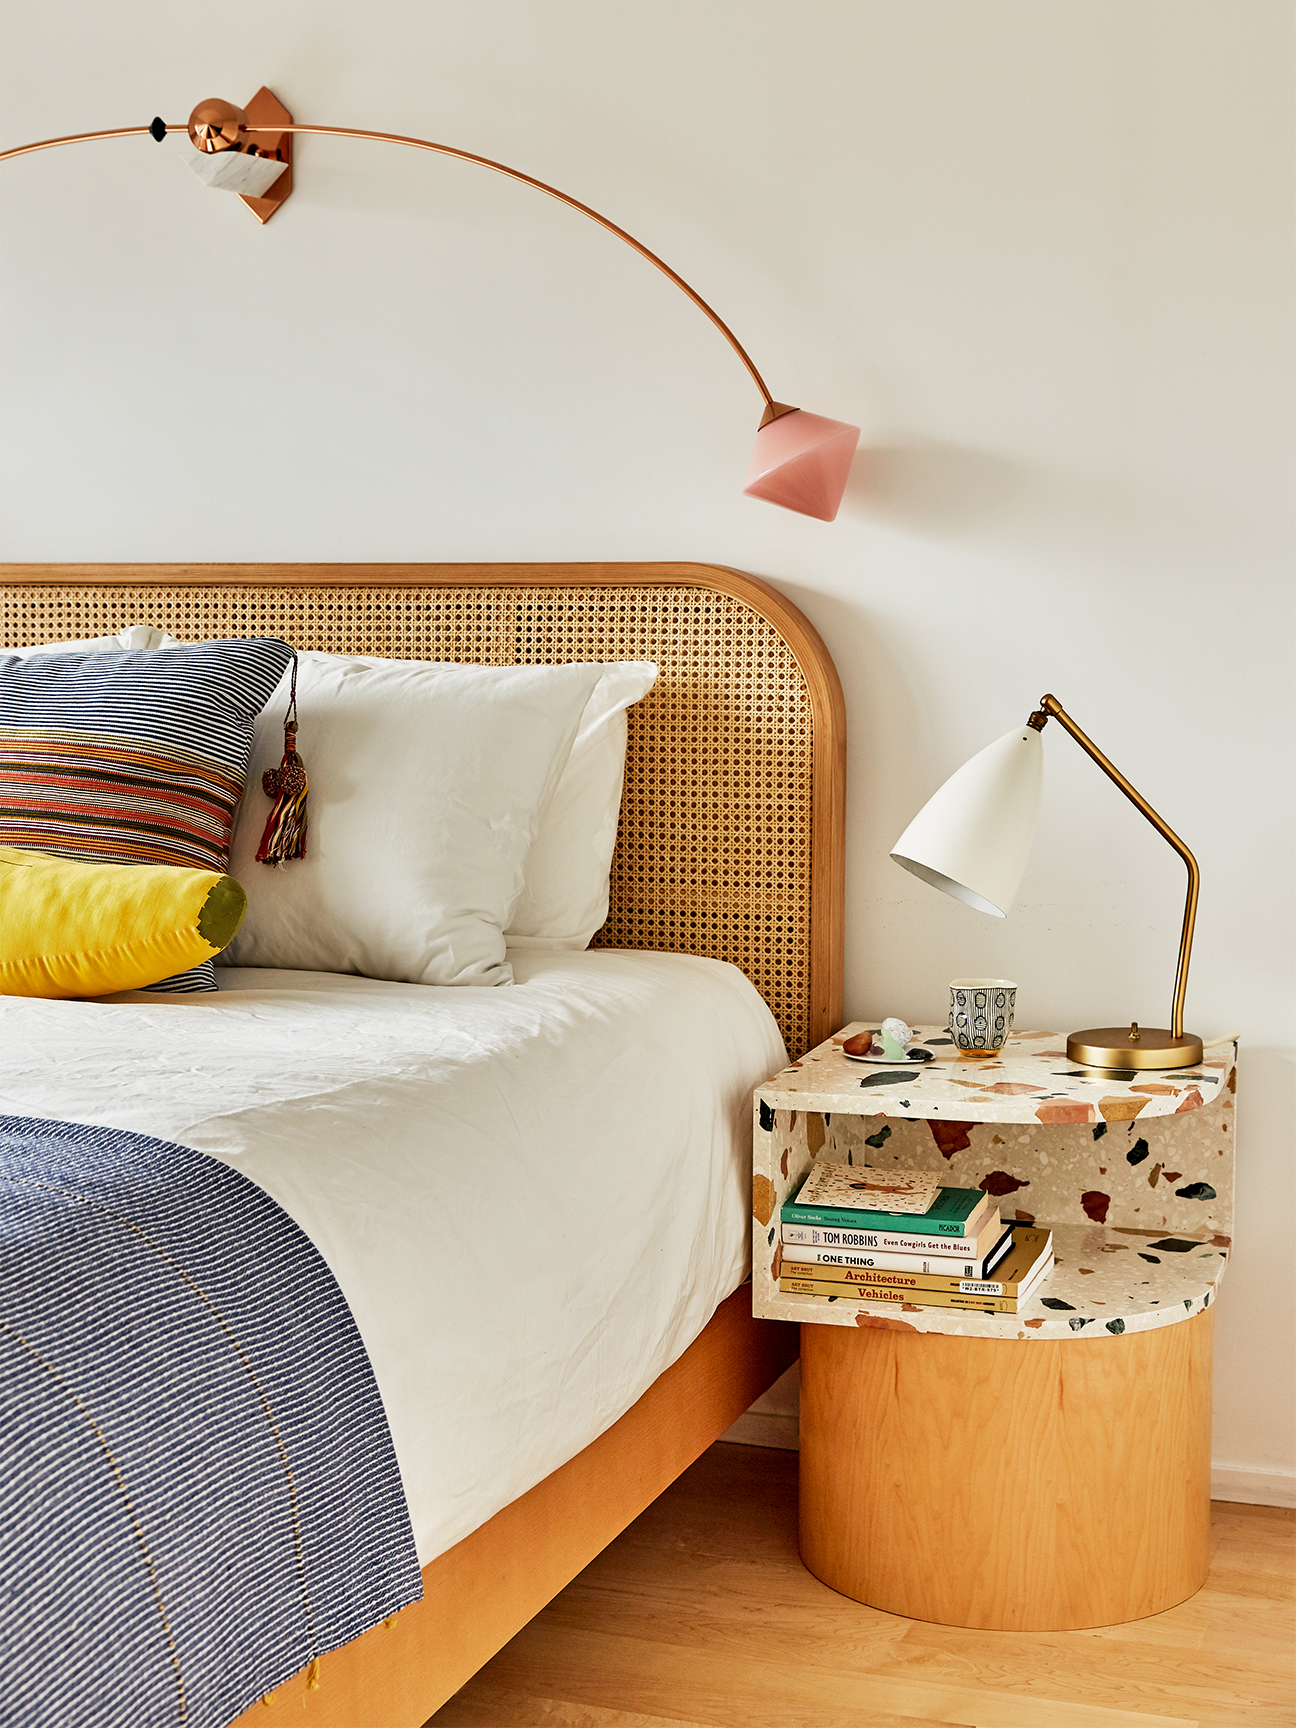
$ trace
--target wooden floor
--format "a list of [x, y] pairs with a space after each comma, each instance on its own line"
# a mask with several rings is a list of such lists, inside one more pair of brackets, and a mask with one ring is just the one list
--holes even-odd
[[967, 1632], [894, 1617], [839, 1597], [804, 1570], [796, 1554], [796, 1453], [717, 1444], [431, 1719], [432, 1728], [848, 1728], [1253, 1728], [1291, 1728], [1296, 1722], [1296, 1572], [1291, 1511], [1222, 1503], [1214, 1505], [1212, 1570], [1206, 1588], [1177, 1609], [1125, 1626], [1056, 1634]]

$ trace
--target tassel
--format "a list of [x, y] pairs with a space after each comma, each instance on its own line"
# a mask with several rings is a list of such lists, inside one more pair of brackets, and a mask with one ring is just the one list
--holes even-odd
[[255, 860], [273, 866], [304, 857], [306, 851], [308, 782], [304, 765], [296, 747], [298, 724], [296, 700], [297, 657], [294, 653], [288, 710], [285, 720], [283, 757], [279, 768], [266, 770], [262, 776], [263, 789], [273, 802]]
[[318, 1656], [312, 1660], [307, 1672], [307, 1690], [318, 1690], [320, 1686], [320, 1660]]

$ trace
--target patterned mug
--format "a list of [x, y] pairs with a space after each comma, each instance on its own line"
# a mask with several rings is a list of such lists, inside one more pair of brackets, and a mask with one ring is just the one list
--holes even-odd
[[1002, 1050], [1013, 1024], [1017, 985], [1010, 980], [987, 978], [966, 978], [951, 981], [948, 1029], [960, 1052], [975, 1055], [992, 1055]]

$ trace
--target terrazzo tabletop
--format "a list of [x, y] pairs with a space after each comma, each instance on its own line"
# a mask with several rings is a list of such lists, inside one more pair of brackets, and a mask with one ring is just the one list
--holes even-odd
[[1206, 1051], [1204, 1062], [1184, 1071], [1108, 1071], [1079, 1067], [1067, 1059], [1064, 1034], [1014, 1030], [1000, 1057], [973, 1057], [959, 1052], [943, 1026], [914, 1027], [916, 1041], [934, 1052], [934, 1061], [878, 1066], [853, 1060], [842, 1053], [841, 1044], [857, 1032], [876, 1029], [857, 1021], [771, 1079], [760, 1092], [773, 1108], [862, 1111], [921, 1119], [945, 1116], [973, 1122], [1067, 1124], [1122, 1121], [1186, 1113], [1214, 1100], [1232, 1068], [1232, 1046]]

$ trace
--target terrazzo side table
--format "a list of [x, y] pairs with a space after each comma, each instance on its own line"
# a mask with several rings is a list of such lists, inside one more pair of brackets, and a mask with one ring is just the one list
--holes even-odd
[[[848, 1027], [755, 1092], [753, 1308], [757, 1316], [802, 1322], [801, 1553], [807, 1568], [839, 1592], [887, 1611], [944, 1624], [996, 1630], [1060, 1630], [1121, 1623], [1166, 1610], [1198, 1590], [1207, 1576], [1213, 1303], [1226, 1267], [1231, 1237], [1236, 1045], [1218, 1046], [1192, 1071], [1110, 1074], [1071, 1065], [1057, 1033], [1014, 1033], [999, 1059], [960, 1058], [943, 1029], [918, 1029], [939, 1060], [903, 1071], [852, 1063], [838, 1046], [862, 1025]], [[780, 1293], [779, 1208], [816, 1160], [936, 1170], [947, 1185], [986, 1188], [1007, 1216], [1052, 1228], [1057, 1267], [1017, 1314], [986, 1314], [856, 1298], [827, 1299]]]

